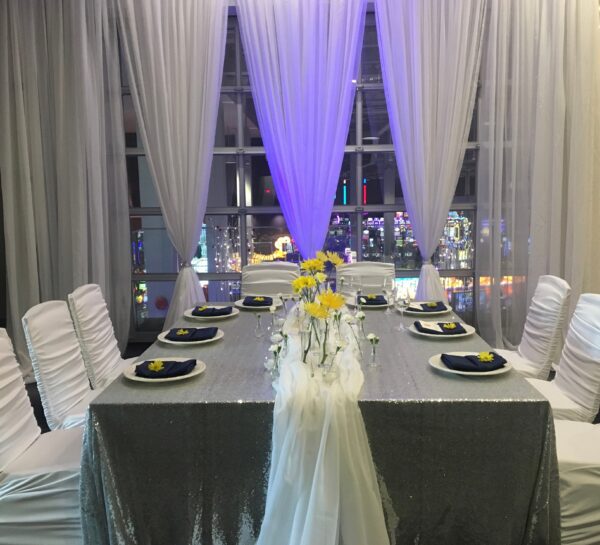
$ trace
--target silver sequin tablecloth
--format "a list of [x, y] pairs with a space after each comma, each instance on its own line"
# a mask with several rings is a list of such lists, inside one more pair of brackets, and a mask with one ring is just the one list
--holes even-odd
[[[513, 371], [496, 377], [476, 378], [444, 374], [429, 367], [427, 358], [442, 351], [480, 351], [489, 347], [477, 336], [460, 339], [429, 339], [395, 331], [400, 315], [388, 320], [382, 310], [368, 311], [365, 330], [378, 332], [382, 340], [377, 353], [381, 368], [367, 369], [360, 404], [378, 477], [392, 545], [559, 545], [560, 531], [557, 466], [551, 413], [548, 403]], [[82, 524], [87, 545], [223, 545], [254, 544], [263, 515], [270, 456], [274, 391], [263, 365], [269, 342], [254, 336], [255, 316], [242, 311], [238, 317], [218, 322], [226, 337], [212, 344], [181, 348], [154, 344], [143, 357], [190, 356], [206, 361], [207, 370], [196, 378], [168, 384], [143, 384], [118, 378], [91, 403], [83, 448], [81, 484]], [[182, 319], [181, 325], [197, 325]]]

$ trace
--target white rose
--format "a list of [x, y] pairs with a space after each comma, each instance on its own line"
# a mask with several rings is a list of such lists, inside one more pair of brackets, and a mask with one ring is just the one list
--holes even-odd
[[275, 344], [274, 344], [270, 346], [268, 350], [271, 352], [275, 353], [276, 352], [279, 350], [279, 346]]
[[361, 304], [365, 304], [366, 303], [366, 299], [363, 297], [362, 296], [359, 300]]
[[269, 307], [269, 310], [272, 314], [275, 313], [276, 309], [276, 307], [277, 306], [273, 305]]
[[364, 312], [362, 311], [360, 311], [356, 314], [356, 318], [360, 320], [364, 320], [366, 316]]
[[369, 341], [373, 341], [376, 337], [377, 336], [373, 333], [369, 333], [367, 336], [367, 338]]
[[279, 343], [282, 341], [283, 341], [283, 336], [280, 334], [275, 334], [270, 337], [271, 342], [278, 344]]
[[346, 314], [343, 318], [345, 322], [345, 323], [349, 324], [353, 324], [354, 323], [354, 319], [352, 315]]

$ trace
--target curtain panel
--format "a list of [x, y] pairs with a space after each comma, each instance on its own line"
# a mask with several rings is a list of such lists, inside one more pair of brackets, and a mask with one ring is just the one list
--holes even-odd
[[238, 12], [243, 45], [260, 129], [277, 196], [292, 237], [304, 259], [310, 258], [323, 248], [337, 188], [350, 121], [363, 34], [366, 5], [365, 0], [237, 0]]
[[385, 93], [397, 164], [407, 209], [423, 259], [416, 296], [420, 300], [447, 300], [437, 271], [431, 263], [431, 258], [438, 245], [461, 170], [476, 93], [486, 4], [486, 0], [463, 0], [459, 2], [448, 0], [375, 0], [378, 39]]
[[477, 206], [479, 236], [476, 257], [477, 282], [475, 301], [480, 334], [494, 346], [511, 348], [519, 343], [529, 302], [541, 274], [552, 274], [563, 278], [572, 286], [571, 309], [575, 306], [580, 292], [599, 291], [598, 263], [600, 154], [600, 95], [600, 53], [598, 4], [593, 0], [571, 2], [567, 0], [522, 2], [517, 0], [490, 3], [481, 74], [482, 85], [478, 111], [479, 152]]
[[0, 169], [2, 181], [8, 301], [8, 327], [25, 374], [31, 370], [21, 326], [21, 317], [31, 306], [49, 299], [65, 299], [68, 293], [80, 285], [91, 282], [100, 284], [108, 304], [116, 333], [122, 345], [126, 342], [129, 328], [131, 269], [128, 248], [128, 212], [118, 54], [115, 23], [104, 2], [65, 0], [60, 1], [0, 0], [0, 133]]
[[164, 326], [168, 329], [186, 310], [204, 299], [197, 276], [190, 263], [197, 250], [207, 203], [225, 49], [228, 0], [180, 0], [173, 2], [162, 0], [115, 0], [119, 16], [124, 57], [130, 76], [130, 84], [141, 137], [169, 236], [181, 259], [181, 266]]

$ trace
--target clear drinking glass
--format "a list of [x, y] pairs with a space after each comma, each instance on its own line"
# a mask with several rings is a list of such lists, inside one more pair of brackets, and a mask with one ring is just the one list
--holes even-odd
[[386, 277], [384, 280], [383, 293], [387, 301], [388, 305], [386, 309], [385, 313], [389, 318], [393, 313], [392, 309], [395, 304], [396, 300], [396, 284], [394, 278]]
[[256, 326], [254, 331], [255, 337], [260, 338], [261, 338], [265, 335], [265, 331], [263, 327], [262, 326], [262, 316], [260, 312], [256, 312]]

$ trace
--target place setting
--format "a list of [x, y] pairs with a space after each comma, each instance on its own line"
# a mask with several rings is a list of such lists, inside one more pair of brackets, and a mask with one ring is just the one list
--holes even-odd
[[419, 320], [417, 320], [407, 328], [413, 334], [437, 339], [446, 338], [460, 338], [472, 335], [476, 332], [475, 328], [465, 323], [454, 321], [442, 322]]
[[201, 360], [179, 357], [166, 356], [166, 357], [151, 359], [135, 363], [129, 366], [123, 371], [123, 375], [128, 379], [134, 381], [150, 383], [157, 383], [174, 382], [188, 379], [201, 374], [206, 370], [206, 364]]
[[195, 327], [178, 327], [162, 332], [156, 338], [162, 343], [180, 346], [206, 344], [214, 342], [224, 337], [224, 332], [220, 328], [214, 327], [197, 328]]
[[445, 314], [452, 311], [452, 307], [442, 301], [412, 301], [408, 300], [405, 305], [403, 311], [405, 314], [417, 316], [432, 316]]
[[238, 300], [233, 304], [240, 309], [255, 311], [260, 311], [269, 310], [271, 306], [277, 308], [282, 307], [283, 303], [280, 299], [267, 296], [254, 296], [250, 295]]
[[437, 354], [428, 359], [428, 363], [436, 370], [446, 373], [461, 375], [481, 377], [497, 375], [509, 372], [512, 368], [511, 364], [505, 358], [493, 351], [490, 352], [486, 351], [477, 353], [457, 351], [458, 352], [452, 352]]

